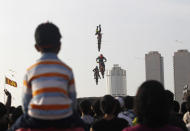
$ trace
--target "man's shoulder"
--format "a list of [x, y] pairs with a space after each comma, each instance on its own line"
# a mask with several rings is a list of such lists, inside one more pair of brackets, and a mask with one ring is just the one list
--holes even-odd
[[61, 64], [63, 66], [69, 70], [72, 71], [72, 69], [69, 65], [64, 62], [60, 60], [59, 61]]

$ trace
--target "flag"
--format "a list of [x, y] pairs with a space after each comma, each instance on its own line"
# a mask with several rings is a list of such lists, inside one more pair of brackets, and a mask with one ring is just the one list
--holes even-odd
[[14, 81], [6, 77], [5, 78], [5, 84], [7, 84], [14, 87], [17, 87], [17, 83]]

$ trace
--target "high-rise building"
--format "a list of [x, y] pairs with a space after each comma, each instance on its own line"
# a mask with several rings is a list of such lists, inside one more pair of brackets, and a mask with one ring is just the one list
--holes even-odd
[[126, 96], [126, 70], [120, 68], [118, 64], [114, 64], [114, 65], [110, 71], [109, 69], [106, 73], [108, 74], [106, 74], [107, 78], [107, 94], [109, 94], [115, 97], [116, 96]]
[[178, 51], [174, 53], [173, 59], [174, 69], [174, 88], [175, 100], [176, 100], [181, 103], [183, 100], [183, 93], [184, 87], [189, 86], [190, 86], [190, 54], [188, 50], [178, 50]]
[[146, 80], [155, 80], [160, 81], [164, 86], [164, 73], [163, 62], [163, 58], [160, 54], [160, 53], [156, 51], [152, 51], [147, 54], [145, 54], [145, 60]]

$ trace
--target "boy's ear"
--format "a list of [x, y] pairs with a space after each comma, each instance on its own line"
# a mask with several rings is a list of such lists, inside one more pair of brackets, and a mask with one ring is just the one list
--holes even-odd
[[37, 44], [35, 44], [35, 47], [38, 52], [42, 51], [41, 50], [39, 45]]
[[61, 42], [59, 42], [59, 44], [55, 50], [56, 53], [59, 53], [61, 46]]

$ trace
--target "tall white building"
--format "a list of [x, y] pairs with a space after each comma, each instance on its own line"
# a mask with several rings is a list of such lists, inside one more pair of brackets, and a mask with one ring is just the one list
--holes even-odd
[[118, 64], [114, 64], [114, 65], [110, 71], [109, 69], [106, 73], [108, 74], [106, 74], [107, 78], [107, 94], [109, 94], [115, 97], [116, 96], [126, 96], [126, 70], [120, 68]]
[[174, 69], [174, 89], [175, 99], [179, 102], [181, 103], [183, 99], [183, 90], [186, 85], [190, 86], [190, 54], [188, 50], [178, 50], [178, 51], [174, 53], [173, 59]]
[[146, 80], [155, 80], [160, 81], [164, 86], [164, 73], [163, 62], [163, 58], [160, 54], [160, 53], [156, 51], [152, 51], [147, 54], [145, 54], [145, 60]]

